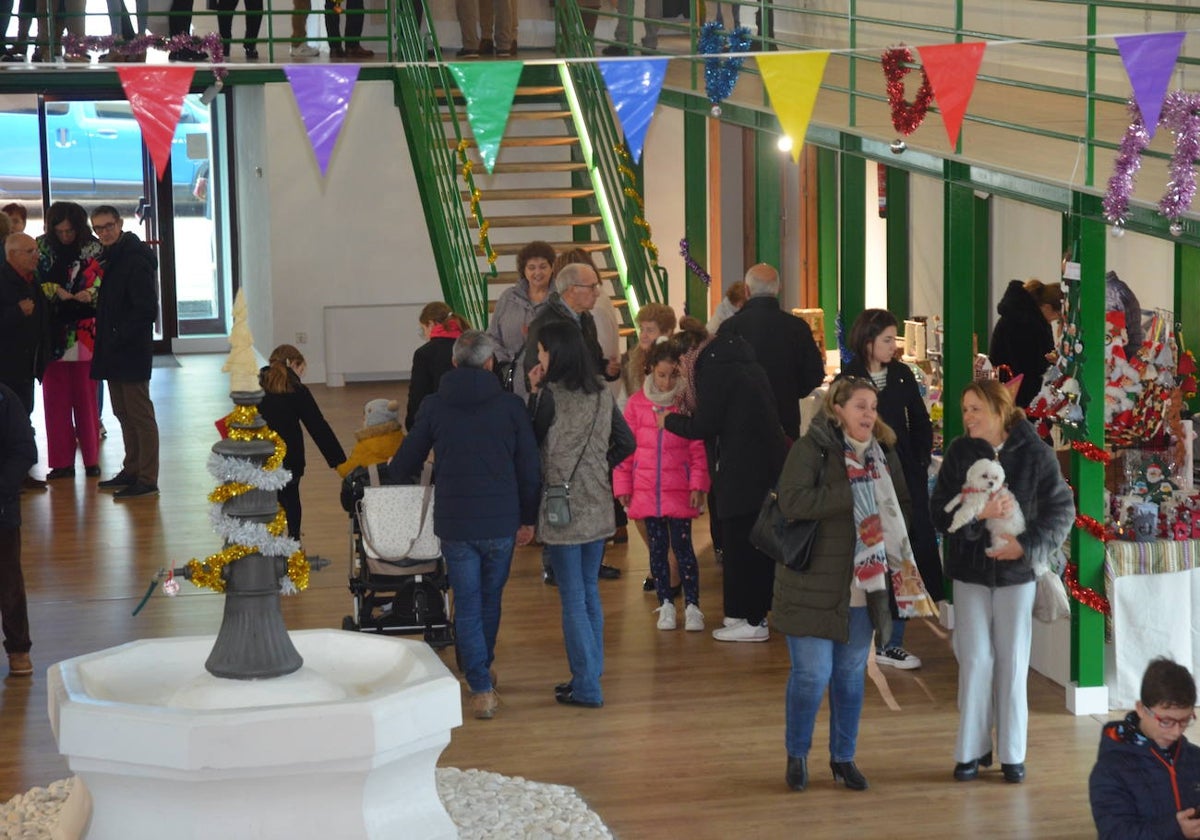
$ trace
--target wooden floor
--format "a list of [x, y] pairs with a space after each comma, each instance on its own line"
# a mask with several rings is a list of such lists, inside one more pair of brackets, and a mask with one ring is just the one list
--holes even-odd
[[[838, 838], [858, 835], [906, 838], [1033, 837], [1094, 837], [1087, 801], [1087, 777], [1096, 749], [1100, 720], [1067, 714], [1061, 689], [1035, 673], [1030, 680], [1031, 723], [1027, 783], [1007, 786], [994, 769], [974, 784], [952, 781], [956, 669], [946, 632], [924, 621], [913, 622], [906, 642], [926, 663], [920, 671], [886, 673], [886, 683], [868, 684], [857, 759], [872, 788], [861, 794], [834, 787], [825, 766], [826, 714], [820, 716], [809, 791], [791, 794], [784, 785], [783, 699], [788, 657], [781, 636], [759, 645], [721, 645], [707, 633], [661, 632], [654, 628], [654, 596], [641, 591], [647, 555], [635, 534], [629, 546], [609, 550], [608, 561], [627, 571], [621, 580], [600, 582], [606, 617], [605, 707], [598, 711], [556, 706], [551, 686], [568, 677], [560, 630], [557, 592], [542, 584], [537, 550], [519, 549], [507, 589], [496, 663], [503, 705], [494, 721], [465, 720], [440, 763], [575, 786], [619, 838]], [[155, 368], [152, 385], [162, 436], [162, 497], [117, 503], [82, 476], [24, 498], [24, 557], [37, 676], [0, 680], [0, 800], [71, 774], [58, 752], [46, 716], [45, 668], [57, 661], [138, 638], [216, 633], [222, 609], [221, 596], [189, 586], [174, 600], [156, 594], [139, 617], [130, 614], [156, 570], [220, 548], [207, 520], [205, 457], [217, 434], [211, 423], [231, 408], [217, 356], [182, 356], [180, 367]], [[303, 480], [305, 549], [336, 561], [301, 596], [284, 600], [290, 628], [338, 627], [348, 610], [346, 518], [337, 501], [338, 481], [309, 444], [309, 472]], [[317, 400], [348, 451], [366, 399], [403, 395], [403, 384], [371, 383], [336, 389], [313, 386]], [[702, 570], [702, 604], [711, 627], [721, 623], [720, 576], [702, 523], [695, 531]], [[117, 423], [105, 417], [111, 436], [101, 447], [105, 477], [119, 470], [122, 454]]]

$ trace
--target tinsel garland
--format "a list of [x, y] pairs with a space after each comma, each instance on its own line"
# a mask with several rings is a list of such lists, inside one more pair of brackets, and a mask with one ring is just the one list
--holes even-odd
[[1181, 90], [1168, 93], [1164, 101], [1160, 123], [1170, 130], [1175, 137], [1175, 151], [1169, 166], [1169, 178], [1165, 193], [1159, 203], [1159, 212], [1175, 224], [1190, 209], [1196, 192], [1196, 177], [1194, 165], [1200, 153], [1200, 94]]
[[1089, 441], [1071, 440], [1071, 447], [1089, 460], [1107, 465], [1112, 459], [1112, 454], [1106, 451], [1100, 447]]
[[1111, 616], [1111, 604], [1105, 596], [1092, 589], [1084, 587], [1080, 584], [1078, 577], [1078, 565], [1074, 563], [1068, 563], [1065, 568], [1063, 578], [1064, 585], [1069, 595], [1078, 602], [1106, 616]]
[[1081, 513], [1077, 513], [1075, 520], [1075, 527], [1085, 531], [1099, 541], [1106, 543], [1114, 538], [1115, 534], [1101, 522], [1086, 514]]
[[[705, 58], [705, 85], [707, 97], [712, 104], [712, 116], [721, 116], [720, 104], [731, 95], [744, 61], [744, 57], [720, 58]], [[715, 56], [725, 52], [740, 53], [748, 52], [751, 45], [750, 29], [746, 27], [737, 27], [730, 33], [726, 33], [722, 21], [715, 20], [703, 23], [698, 41], [698, 50], [701, 54]]]
[[469, 140], [461, 139], [457, 147], [457, 152], [460, 164], [460, 173], [468, 190], [470, 190], [470, 203], [471, 211], [479, 227], [480, 245], [487, 259], [493, 275], [496, 273], [495, 265], [497, 261], [497, 255], [490, 243], [490, 223], [484, 219], [480, 205], [481, 193], [474, 185], [472, 175], [474, 163], [468, 158]]
[[157, 49], [171, 52], [190, 51], [207, 55], [215, 78], [222, 79], [226, 76], [224, 46], [218, 33], [210, 33], [202, 38], [186, 34], [178, 34], [168, 38], [150, 35], [140, 35], [128, 40], [115, 36], [77, 36], [68, 34], [63, 37], [63, 53], [66, 58], [88, 58], [89, 52], [102, 51], [119, 55], [126, 58], [144, 55], [148, 49]]
[[1136, 175], [1141, 165], [1141, 154], [1149, 144], [1150, 138], [1144, 124], [1140, 110], [1135, 102], [1131, 100], [1128, 106], [1130, 121], [1122, 140], [1102, 205], [1106, 219], [1114, 225], [1124, 225], [1129, 203], [1136, 181]]
[[286, 515], [282, 508], [279, 509], [274, 520], [270, 523], [255, 522], [223, 514], [223, 505], [211, 505], [209, 514], [210, 522], [213, 528], [226, 544], [239, 544], [249, 546], [267, 556], [290, 556], [300, 549], [300, 542], [286, 535]]
[[207, 464], [207, 471], [216, 481], [246, 484], [261, 490], [278, 491], [290, 482], [292, 475], [291, 471], [283, 469], [266, 472], [250, 460], [210, 453]]
[[[217, 553], [208, 556], [203, 560], [192, 559], [186, 565], [188, 579], [195, 585], [221, 593], [225, 591], [225, 583], [222, 572], [226, 565], [260, 551], [258, 547], [234, 542]], [[310, 568], [303, 550], [297, 549], [288, 556], [286, 578], [291, 584], [282, 586], [285, 594], [306, 589], [309, 582]], [[280, 507], [274, 520], [265, 526], [258, 525], [273, 536], [280, 536], [286, 528], [286, 518], [284, 512]]]
[[690, 246], [687, 238], [682, 238], [679, 243], [680, 247], [680, 255], [683, 257], [686, 268], [698, 278], [702, 281], [706, 288], [711, 287], [711, 276], [690, 254]]
[[895, 129], [903, 135], [911, 135], [923, 122], [934, 96], [934, 91], [924, 68], [921, 68], [922, 82], [912, 103], [905, 101], [905, 91], [904, 78], [910, 71], [908, 64], [912, 63], [913, 57], [909, 48], [901, 46], [886, 50], [881, 57], [881, 64], [886, 81], [886, 87], [891, 114], [892, 123]]
[[639, 240], [639, 244], [647, 251], [652, 266], [658, 267], [658, 249], [651, 239], [652, 235], [650, 225], [643, 216], [645, 209], [643, 198], [636, 188], [637, 179], [636, 174], [629, 165], [631, 157], [625, 147], [621, 144], [615, 144], [613, 148], [620, 160], [618, 169], [627, 182], [623, 190], [624, 195], [634, 202], [638, 206], [639, 213], [634, 216], [633, 223], [644, 231], [644, 236]]

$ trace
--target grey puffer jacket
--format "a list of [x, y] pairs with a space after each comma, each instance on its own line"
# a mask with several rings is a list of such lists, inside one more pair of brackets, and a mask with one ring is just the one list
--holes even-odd
[[[820, 521], [809, 569], [797, 573], [781, 564], [776, 564], [771, 623], [779, 631], [790, 636], [811, 636], [845, 643], [849, 638], [850, 592], [856, 536], [852, 493], [846, 469], [843, 433], [822, 413], [813, 419], [807, 432], [790, 450], [778, 483], [780, 510], [788, 517], [794, 519], [816, 519]], [[889, 473], [907, 522], [910, 516], [910, 500], [900, 461], [894, 447], [884, 445]], [[816, 480], [824, 464], [820, 485]]]
[[540, 303], [534, 303], [529, 296], [529, 281], [521, 276], [513, 286], [503, 292], [498, 298], [486, 332], [493, 337], [499, 345], [496, 355], [500, 363], [512, 361], [517, 354], [525, 346], [526, 338], [525, 329], [549, 302], [549, 291]]
[[990, 536], [982, 522], [971, 522], [953, 533], [945, 533], [954, 515], [945, 511], [946, 504], [962, 490], [967, 470], [978, 458], [995, 458], [995, 450], [985, 441], [965, 436], [956, 439], [948, 447], [930, 502], [934, 526], [944, 534], [943, 555], [946, 573], [955, 580], [992, 587], [1024, 584], [1034, 580], [1033, 563], [1049, 561], [1052, 553], [1062, 545], [1073, 524], [1076, 511], [1072, 493], [1062, 476], [1055, 452], [1038, 437], [1031, 423], [1020, 421], [1011, 429], [999, 455], [999, 460], [1005, 471], [1007, 485], [1020, 507], [1026, 521], [1026, 531], [1018, 537], [1025, 555], [1014, 561], [996, 561], [984, 553], [990, 544]]
[[553, 396], [554, 418], [541, 445], [542, 487], [568, 482], [574, 468], [574, 478], [570, 480], [570, 502], [571, 522], [564, 527], [547, 524], [544, 503], [538, 513], [537, 538], [548, 545], [572, 545], [588, 543], [611, 536], [615, 530], [610, 471], [607, 458], [614, 404], [614, 400], [608, 388], [594, 395], [550, 384], [545, 386]]

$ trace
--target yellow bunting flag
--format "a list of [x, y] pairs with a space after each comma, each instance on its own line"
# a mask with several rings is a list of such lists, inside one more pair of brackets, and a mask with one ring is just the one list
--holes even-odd
[[785, 133], [792, 139], [791, 155], [797, 163], [822, 80], [829, 52], [825, 51], [814, 51], [800, 54], [764, 54], [754, 57], [769, 95], [771, 103]]

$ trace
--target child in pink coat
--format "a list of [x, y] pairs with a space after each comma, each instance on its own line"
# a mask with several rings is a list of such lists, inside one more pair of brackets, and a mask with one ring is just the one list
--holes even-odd
[[652, 346], [645, 356], [646, 376], [642, 389], [629, 398], [623, 413], [637, 441], [636, 452], [616, 468], [613, 477], [614, 494], [627, 511], [630, 519], [645, 520], [651, 565], [659, 601], [657, 628], [672, 631], [676, 626], [675, 593], [669, 585], [668, 552], [673, 548], [678, 561], [685, 602], [685, 630], [700, 631], [704, 629], [704, 618], [699, 608], [699, 570], [691, 539], [691, 520], [700, 515], [710, 482], [703, 440], [690, 441], [660, 428], [659, 415], [676, 411], [675, 402], [685, 386], [678, 372], [678, 360], [669, 344], [661, 343]]

